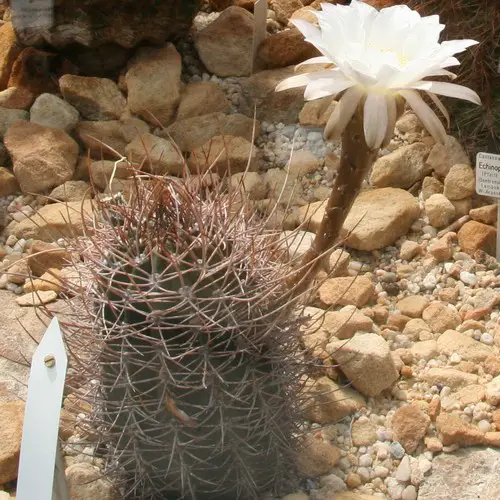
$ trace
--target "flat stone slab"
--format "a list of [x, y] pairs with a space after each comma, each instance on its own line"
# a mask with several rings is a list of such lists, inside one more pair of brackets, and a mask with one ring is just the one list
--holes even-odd
[[418, 500], [487, 500], [500, 499], [500, 452], [491, 448], [484, 448], [472, 447], [458, 450], [454, 453], [438, 455], [433, 461], [433, 470], [421, 485], [419, 491]]

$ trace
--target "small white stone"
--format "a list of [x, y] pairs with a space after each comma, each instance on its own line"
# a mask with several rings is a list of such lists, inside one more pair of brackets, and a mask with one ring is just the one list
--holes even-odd
[[407, 482], [409, 481], [411, 476], [411, 472], [409, 456], [405, 455], [401, 461], [395, 473], [395, 478], [400, 482]]
[[430, 290], [434, 290], [437, 284], [437, 278], [432, 273], [428, 273], [430, 274], [427, 274], [423, 281], [423, 285], [425, 289]]
[[359, 466], [362, 467], [370, 467], [373, 463], [373, 458], [368, 454], [364, 454], [359, 457]]
[[451, 364], [457, 364], [461, 362], [461, 357], [458, 353], [454, 353], [450, 356], [449, 360]]
[[363, 482], [368, 482], [370, 479], [370, 471], [368, 468], [364, 467], [359, 467], [357, 470], [357, 472]]
[[490, 423], [486, 420], [482, 420], [478, 422], [477, 426], [480, 431], [485, 433], [490, 431], [491, 427]]
[[376, 466], [374, 469], [375, 476], [381, 478], [386, 478], [389, 474], [389, 469], [383, 466]]
[[415, 486], [411, 485], [409, 485], [403, 490], [402, 495], [402, 500], [416, 500], [417, 498], [417, 492]]
[[476, 285], [478, 280], [476, 275], [472, 273], [465, 271], [461, 271], [460, 274], [460, 280], [464, 283], [468, 285], [472, 286]]
[[486, 332], [481, 334], [480, 339], [481, 342], [487, 345], [493, 345], [494, 341], [494, 338], [488, 333]]
[[418, 459], [418, 465], [420, 470], [424, 475], [432, 469], [432, 463], [429, 459], [424, 456], [420, 456]]

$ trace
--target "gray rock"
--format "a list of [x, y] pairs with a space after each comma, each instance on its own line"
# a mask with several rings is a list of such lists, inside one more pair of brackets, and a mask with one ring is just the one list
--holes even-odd
[[46, 93], [40, 95], [35, 101], [30, 110], [30, 122], [44, 126], [62, 129], [68, 133], [75, 128], [79, 120], [79, 113], [72, 105], [52, 94]]
[[427, 162], [441, 179], [446, 176], [454, 164], [470, 164], [467, 154], [457, 139], [452, 136], [448, 136], [447, 142], [444, 144], [435, 144], [432, 149], [427, 159]]
[[19, 120], [29, 120], [29, 113], [26, 111], [18, 109], [14, 109], [0, 108], [0, 138], [3, 138], [10, 125]]
[[420, 486], [418, 500], [447, 500], [451, 499], [470, 500], [491, 500], [500, 498], [500, 476], [498, 472], [500, 468], [500, 452], [491, 448], [462, 448], [451, 454], [438, 455], [433, 461], [433, 468], [432, 473]]

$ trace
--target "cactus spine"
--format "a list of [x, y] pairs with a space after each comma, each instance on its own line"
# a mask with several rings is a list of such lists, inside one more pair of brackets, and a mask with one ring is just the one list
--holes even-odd
[[287, 289], [284, 280], [289, 270], [277, 235], [264, 232], [263, 223], [243, 205], [236, 206], [237, 192], [225, 194], [219, 189], [189, 188], [179, 180], [155, 177], [142, 182], [137, 177], [134, 196], [130, 204], [116, 198], [99, 202], [92, 234], [86, 242], [80, 272], [86, 280], [79, 323], [66, 328], [79, 330], [68, 336], [78, 354], [79, 371], [85, 380], [97, 380], [91, 425], [99, 434], [110, 472], [122, 477], [126, 499], [257, 499], [263, 492], [280, 488], [293, 466], [293, 453], [297, 446], [303, 376], [302, 365], [298, 362], [300, 349], [298, 321], [293, 309], [292, 291]]

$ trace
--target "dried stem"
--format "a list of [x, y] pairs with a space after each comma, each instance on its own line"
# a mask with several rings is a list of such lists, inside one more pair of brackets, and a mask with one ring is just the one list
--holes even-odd
[[342, 227], [351, 207], [361, 188], [363, 181], [377, 157], [378, 149], [374, 150], [369, 149], [365, 141], [363, 125], [363, 111], [361, 105], [345, 130], [342, 137], [342, 151], [340, 163], [335, 181], [325, 209], [324, 215], [316, 234], [315, 240], [304, 256], [297, 272], [292, 275], [288, 281], [289, 286], [297, 296], [304, 292], [315, 275], [322, 261], [322, 257], [335, 245], [339, 238]]

